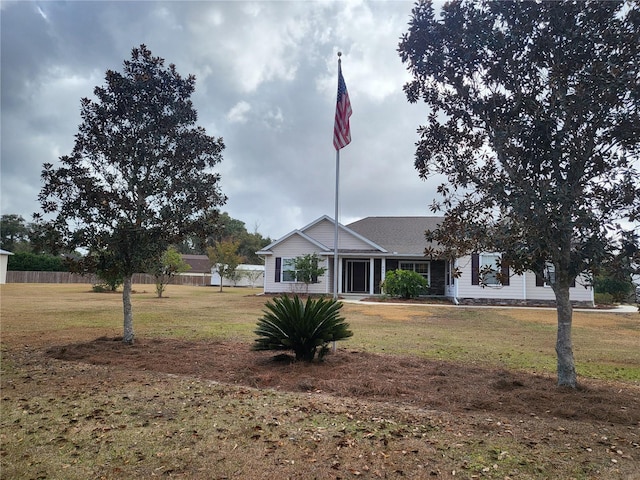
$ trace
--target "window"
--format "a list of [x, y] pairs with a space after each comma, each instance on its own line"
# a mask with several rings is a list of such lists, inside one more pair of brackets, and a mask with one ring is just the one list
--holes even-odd
[[281, 282], [297, 282], [297, 272], [294, 265], [295, 259], [293, 258], [282, 258], [282, 267], [281, 272], [282, 278]]
[[405, 262], [401, 261], [399, 264], [399, 269], [413, 271], [420, 274], [428, 281], [429, 281], [430, 266], [430, 262]]
[[481, 254], [480, 257], [480, 272], [484, 285], [501, 285], [501, 283], [498, 279], [497, 272], [498, 274], [497, 266], [501, 259], [501, 256], [498, 254]]
[[[508, 286], [510, 283], [509, 265], [501, 261], [501, 255], [498, 253], [488, 253], [480, 254], [474, 253], [471, 257], [471, 275], [472, 285], [491, 286]], [[498, 271], [498, 264], [500, 264], [500, 271]]]
[[552, 264], [547, 263], [546, 268], [546, 277], [544, 282], [544, 286], [546, 287], [550, 287], [554, 284], [555, 284], [556, 279], [555, 278], [555, 266]]

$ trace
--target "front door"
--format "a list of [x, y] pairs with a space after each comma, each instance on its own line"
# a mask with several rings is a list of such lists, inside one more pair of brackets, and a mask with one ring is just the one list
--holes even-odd
[[370, 264], [369, 260], [346, 259], [346, 274], [345, 293], [369, 293], [369, 286]]

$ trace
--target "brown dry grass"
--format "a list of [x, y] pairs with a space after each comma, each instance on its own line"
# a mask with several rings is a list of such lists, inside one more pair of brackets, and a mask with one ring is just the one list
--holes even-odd
[[[118, 341], [104, 307], [113, 301], [73, 289], [53, 290], [55, 299], [28, 304], [29, 293], [12, 288], [2, 290], [2, 478], [150, 478], [156, 476], [190, 478], [319, 478], [521, 478], [640, 479], [640, 387], [637, 382], [583, 379], [577, 391], [558, 388], [552, 375], [462, 355], [466, 360], [451, 360], [457, 350], [443, 359], [409, 354], [411, 340], [392, 341], [404, 328], [413, 336], [433, 328], [429, 341], [443, 342], [435, 327], [440, 324], [452, 332], [467, 328], [467, 337], [489, 338], [503, 312], [487, 319], [448, 310], [349, 305], [348, 315], [370, 348], [357, 348], [357, 337], [341, 346], [321, 364], [298, 364], [266, 352], [251, 352], [250, 331], [264, 301], [233, 294], [209, 297], [207, 309], [193, 295], [211, 295], [211, 291], [170, 289], [175, 304], [164, 299], [161, 311], [150, 297], [135, 298], [140, 326], [137, 344], [129, 348]], [[531, 343], [537, 344], [535, 324], [548, 336], [549, 314], [522, 310], [514, 314]], [[620, 344], [623, 351], [636, 329], [616, 315], [605, 315], [600, 322], [585, 316], [583, 328], [623, 329]], [[378, 340], [378, 346], [396, 353], [372, 352], [374, 339], [384, 331], [388, 338]], [[190, 299], [188, 319], [175, 303], [181, 298]], [[212, 321], [221, 335], [201, 334], [210, 331]], [[487, 321], [489, 333], [475, 329]], [[61, 320], [60, 307], [69, 313]]]

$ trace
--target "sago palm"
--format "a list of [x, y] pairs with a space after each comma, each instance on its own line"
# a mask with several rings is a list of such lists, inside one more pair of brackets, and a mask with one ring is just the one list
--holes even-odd
[[258, 336], [253, 347], [254, 350], [294, 350], [296, 360], [311, 362], [317, 354], [321, 359], [328, 350], [328, 343], [345, 339], [353, 335], [343, 317], [339, 315], [342, 303], [332, 299], [318, 299], [308, 298], [305, 304], [297, 295], [292, 298], [283, 296], [267, 302], [264, 316], [259, 320], [255, 332]]

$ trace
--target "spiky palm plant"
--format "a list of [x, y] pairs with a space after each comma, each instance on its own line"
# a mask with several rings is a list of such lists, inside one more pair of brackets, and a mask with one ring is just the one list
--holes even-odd
[[309, 297], [305, 304], [297, 295], [292, 298], [283, 296], [267, 302], [264, 316], [259, 320], [255, 332], [258, 336], [253, 346], [253, 350], [294, 350], [296, 361], [300, 360], [311, 362], [317, 354], [320, 359], [328, 352], [328, 343], [345, 339], [353, 335], [343, 317], [338, 316], [343, 304], [333, 299], [314, 298]]

